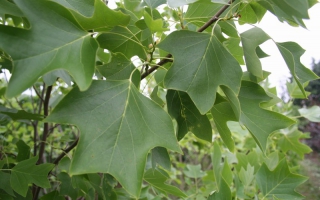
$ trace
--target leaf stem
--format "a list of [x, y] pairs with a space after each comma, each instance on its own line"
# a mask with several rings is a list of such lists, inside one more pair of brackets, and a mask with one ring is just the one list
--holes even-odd
[[[233, 3], [233, 0], [230, 0], [227, 4], [220, 9], [212, 18], [201, 27], [196, 31], [198, 32], [202, 32], [218, 20], [220, 15]], [[141, 80], [148, 76], [151, 73], [157, 69], [161, 66], [169, 62], [170, 61], [172, 61], [172, 55], [170, 54], [168, 54], [165, 58], [159, 61], [156, 65], [152, 67], [147, 71], [141, 75]]]

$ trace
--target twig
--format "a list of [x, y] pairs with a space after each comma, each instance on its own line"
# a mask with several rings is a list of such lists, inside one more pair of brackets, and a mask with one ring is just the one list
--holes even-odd
[[[233, 0], [230, 0], [227, 4], [220, 9], [212, 18], [201, 27], [196, 31], [198, 32], [202, 32], [211, 25], [218, 20], [220, 15], [233, 3]], [[151, 73], [157, 69], [161, 66], [173, 60], [167, 58], [171, 58], [172, 56], [173, 55], [169, 54], [165, 58], [159, 61], [156, 65], [152, 67], [147, 71], [141, 75], [141, 80], [148, 76]]]
[[53, 164], [57, 165], [62, 158], [74, 148], [75, 148], [79, 140], [79, 138], [77, 138], [69, 147], [64, 150], [63, 151], [54, 161]]
[[[38, 164], [43, 163], [44, 159], [43, 158], [46, 142], [47, 137], [49, 132], [49, 125], [48, 123], [44, 123], [44, 128], [42, 138], [41, 145], [40, 143], [39, 157]], [[44, 115], [47, 116], [48, 116], [49, 112], [49, 105], [50, 95], [52, 90], [52, 86], [48, 86], [46, 93], [46, 95], [44, 101]]]
[[39, 92], [33, 84], [33, 88], [35, 92], [41, 101], [44, 101], [43, 96], [44, 95], [39, 93]]

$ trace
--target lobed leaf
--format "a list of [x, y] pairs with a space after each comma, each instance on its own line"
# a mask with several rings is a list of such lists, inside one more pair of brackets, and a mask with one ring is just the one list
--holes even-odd
[[166, 97], [167, 101], [167, 106], [169, 114], [174, 118], [175, 118], [178, 124], [178, 130], [177, 137], [180, 141], [188, 132], [192, 132], [196, 136], [201, 139], [211, 142], [212, 140], [212, 129], [209, 120], [206, 115], [201, 115], [200, 113], [190, 98], [187, 93], [172, 90], [168, 90]]
[[263, 195], [263, 198], [270, 198], [275, 197], [281, 199], [303, 199], [303, 196], [293, 190], [298, 186], [307, 180], [305, 177], [291, 173], [285, 159], [282, 159], [278, 165], [274, 170], [270, 171], [266, 165], [267, 164], [263, 164], [259, 170], [256, 175], [256, 180], [259, 187]]
[[47, 188], [51, 187], [50, 183], [47, 177], [49, 172], [53, 169], [54, 165], [52, 164], [46, 164], [36, 165], [36, 163], [38, 159], [38, 157], [34, 157], [27, 160], [22, 161], [12, 168], [11, 171], [10, 184], [13, 190], [22, 196], [26, 197], [28, 190], [28, 184], [32, 184], [33, 183], [38, 186], [43, 188]]
[[69, 72], [79, 86], [81, 90], [87, 89], [91, 83], [94, 71], [95, 57], [96, 50], [98, 46], [94, 39], [87, 32], [82, 29], [68, 10], [55, 2], [36, 0], [16, 0], [15, 2], [31, 23], [31, 30], [26, 30], [0, 25], [0, 48], [2, 49], [12, 57], [14, 68], [6, 93], [8, 97], [16, 96], [36, 82], [39, 77], [51, 71], [58, 69], [63, 69]]
[[81, 133], [80, 139], [70, 167], [70, 175], [92, 173], [111, 173], [129, 193], [135, 196], [139, 196], [147, 154], [153, 147], [160, 146], [176, 151], [181, 152], [174, 134], [173, 125], [171, 119], [167, 113], [155, 103], [141, 94], [129, 80], [121, 81], [94, 81], [91, 87], [86, 92], [80, 92], [78, 88], [73, 89], [57, 106], [52, 113], [45, 121], [74, 124], [80, 129]]
[[183, 31], [176, 31], [167, 36], [165, 40], [157, 46], [162, 49], [171, 53], [174, 57], [174, 61], [172, 66], [167, 73], [164, 82], [165, 88], [187, 92], [190, 97], [202, 115], [211, 109], [214, 103], [218, 86], [223, 85], [230, 88], [235, 94], [238, 94], [242, 72], [240, 66], [233, 56], [228, 51], [218, 40], [215, 35], [212, 35], [182, 30]]

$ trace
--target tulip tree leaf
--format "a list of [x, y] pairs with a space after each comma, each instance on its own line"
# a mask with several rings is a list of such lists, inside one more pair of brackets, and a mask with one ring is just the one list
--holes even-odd
[[302, 108], [298, 109], [298, 110], [301, 115], [302, 116], [306, 118], [310, 121], [315, 122], [320, 122], [320, 107], [318, 106], [313, 106], [310, 108]]
[[257, 2], [259, 3], [259, 4], [268, 10], [272, 13], [277, 17], [279, 21], [283, 22], [284, 21], [288, 22], [290, 25], [295, 26], [301, 26], [305, 28], [306, 28], [305, 23], [304, 25], [303, 19], [309, 19], [308, 13], [308, 9], [313, 5], [313, 3], [309, 4], [309, 0], [294, 1], [284, 0], [286, 1], [268, 0], [262, 0]]
[[185, 20], [194, 24], [198, 26], [199, 27], [206, 23], [209, 19], [217, 13], [223, 6], [224, 5], [220, 4], [213, 3], [208, 0], [204, 1], [198, 1], [189, 5], [188, 9], [184, 17]]
[[[115, 11], [110, 9], [103, 1], [99, 0], [95, 0], [94, 9], [92, 16], [88, 17], [82, 15], [77, 13], [78, 12], [73, 12], [73, 14], [81, 26], [86, 30], [94, 30], [96, 31], [107, 30], [116, 26], [120, 25], [125, 26], [129, 23], [130, 19], [131, 18], [127, 15], [119, 11]], [[118, 20], [113, 20], [116, 19]]]
[[135, 67], [131, 61], [127, 59], [124, 55], [120, 53], [115, 53], [117, 54], [112, 54], [111, 61], [108, 63], [101, 66], [98, 66], [97, 68], [101, 74], [109, 80], [118, 80], [129, 79], [131, 74], [135, 68]]
[[144, 0], [145, 3], [152, 9], [153, 9], [159, 6], [160, 5], [167, 3], [166, 2], [166, 0]]
[[165, 88], [187, 92], [202, 115], [211, 109], [214, 103], [218, 86], [223, 85], [230, 88], [235, 94], [238, 94], [242, 73], [240, 66], [233, 56], [228, 51], [218, 40], [215, 35], [211, 35], [183, 30], [174, 32], [165, 38], [166, 39], [157, 46], [162, 49], [169, 52], [173, 55], [174, 59], [173, 65], [167, 72], [164, 82]]
[[169, 115], [159, 106], [151, 100], [143, 96], [135, 87], [133, 83], [128, 80], [121, 81], [94, 81], [89, 89], [84, 92], [80, 92], [78, 88], [73, 89], [57, 106], [46, 120], [52, 122], [73, 124], [77, 126], [81, 132], [80, 139], [70, 167], [70, 174], [73, 175], [98, 172], [103, 173], [108, 173], [115, 177], [126, 190], [131, 194], [135, 196], [139, 196], [147, 154], [153, 148], [157, 146], [161, 146], [181, 153], [175, 136], [172, 121]]
[[18, 160], [19, 162], [30, 158], [30, 148], [23, 140], [19, 140], [16, 144], [18, 149], [18, 154], [16, 158], [17, 162]]
[[[282, 115], [278, 113], [263, 109], [260, 107], [260, 103], [269, 101], [271, 99], [266, 93], [262, 87], [257, 84], [253, 82], [247, 81], [242, 81], [240, 92], [238, 97], [239, 99], [241, 110], [240, 118], [240, 122], [245, 125], [250, 132], [261, 149], [265, 151], [267, 143], [268, 136], [276, 130], [284, 128], [289, 126], [295, 122], [295, 121]], [[215, 123], [223, 140], [227, 145], [230, 150], [234, 150], [229, 146], [233, 147], [229, 141], [231, 138], [231, 133], [229, 129], [226, 125], [227, 121], [235, 121], [236, 117], [232, 111], [230, 103], [226, 102], [221, 102], [213, 107], [211, 111], [214, 118]]]
[[38, 159], [38, 157], [34, 157], [27, 160], [22, 161], [12, 168], [11, 171], [10, 183], [13, 190], [22, 196], [26, 197], [28, 190], [28, 184], [34, 183], [36, 185], [44, 188], [48, 188], [51, 187], [50, 183], [47, 177], [48, 177], [48, 173], [53, 169], [54, 165], [52, 164], [46, 164], [36, 165], [36, 163]]
[[95, 0], [59, 0], [52, 0], [60, 4], [69, 9], [75, 10], [76, 11], [80, 13], [80, 14], [86, 16], [84, 17], [89, 17], [93, 15], [94, 9]]
[[7, 14], [20, 17], [24, 17], [24, 15], [21, 11], [15, 4], [10, 2], [11, 1], [5, 0], [1, 0], [0, 3], [0, 16], [3, 16]]
[[208, 197], [208, 200], [231, 200], [232, 198], [232, 193], [230, 187], [226, 182], [224, 179], [221, 179], [219, 187], [220, 189], [219, 191], [215, 191], [213, 194]]
[[249, 72], [250, 72], [255, 76], [261, 78], [263, 77], [263, 72], [261, 63], [256, 51], [257, 47], [261, 44], [270, 39], [271, 39], [264, 31], [259, 28], [256, 27], [251, 29], [240, 34], [242, 44], [244, 53], [245, 63], [246, 61], [246, 66]]
[[259, 170], [256, 175], [256, 180], [259, 187], [263, 195], [262, 199], [266, 198], [270, 198], [275, 197], [281, 199], [303, 199], [303, 196], [298, 193], [294, 190], [297, 186], [301, 184], [307, 180], [307, 178], [302, 176], [291, 173], [285, 159], [282, 159], [277, 166], [273, 171], [269, 170], [266, 164], [263, 164]]
[[40, 121], [45, 117], [42, 115], [36, 114], [25, 112], [27, 111], [22, 110], [18, 110], [4, 107], [0, 105], [0, 113], [10, 117], [11, 119], [15, 121], [20, 120], [40, 120]]
[[292, 151], [296, 152], [300, 157], [303, 157], [303, 155], [312, 152], [311, 148], [308, 146], [302, 143], [300, 140], [302, 136], [302, 134], [300, 131], [296, 130], [293, 131], [286, 134], [281, 134], [280, 139], [279, 137], [278, 142], [279, 146], [283, 152]]
[[[31, 30], [26, 30], [0, 25], [0, 48], [2, 49], [12, 57], [14, 67], [12, 76], [10, 80], [6, 94], [9, 97], [16, 96], [29, 87], [41, 76], [55, 69], [63, 69], [69, 72], [82, 91], [87, 89], [91, 83], [94, 71], [95, 57], [96, 50], [98, 46], [94, 39], [87, 32], [82, 29], [68, 10], [55, 2], [38, 0], [16, 0], [15, 2], [20, 9], [22, 9], [25, 15], [31, 23]], [[21, 48], [21, 52], [16, 50]]]
[[300, 60], [300, 57], [304, 54], [305, 50], [300, 47], [297, 43], [291, 42], [286, 42], [284, 43], [276, 43], [276, 44], [284, 59], [292, 75], [299, 87], [304, 96], [304, 98], [307, 98], [307, 95], [304, 89], [304, 84], [309, 81], [319, 78], [316, 74], [309, 69], [304, 66], [303, 65]]
[[167, 0], [169, 6], [172, 7], [172, 8], [181, 6], [189, 4], [194, 2], [198, 0]]
[[211, 125], [206, 115], [201, 115], [200, 113], [190, 98], [187, 93], [171, 90], [169, 90], [166, 97], [167, 101], [167, 105], [169, 114], [174, 118], [175, 118], [178, 124], [178, 130], [177, 137], [180, 141], [188, 132], [192, 132], [194, 134], [199, 138], [211, 142], [212, 140], [212, 130]]
[[144, 180], [154, 187], [158, 190], [165, 194], [167, 196], [168, 194], [172, 194], [178, 197], [186, 197], [186, 194], [185, 194], [180, 190], [176, 187], [166, 184], [165, 182], [167, 179], [168, 178], [159, 171], [160, 170], [154, 169], [156, 170], [150, 169], [144, 174]]
[[130, 26], [125, 27], [121, 26], [117, 26], [111, 30], [105, 33], [103, 33], [97, 37], [97, 40], [102, 48], [108, 49], [110, 51], [114, 53], [120, 52], [127, 56], [129, 58], [136, 55], [140, 57], [141, 58], [146, 59], [147, 57], [146, 46], [148, 45], [138, 39], [143, 36], [142, 35], [142, 30], [134, 26], [128, 25]]

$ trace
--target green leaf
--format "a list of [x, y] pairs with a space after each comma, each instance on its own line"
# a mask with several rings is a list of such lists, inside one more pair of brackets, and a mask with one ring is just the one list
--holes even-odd
[[155, 102], [162, 107], [165, 105], [165, 102], [160, 98], [158, 94], [162, 89], [163, 92], [163, 89], [158, 86], [156, 86], [153, 90], [151, 94], [150, 93], [150, 98]]
[[11, 184], [7, 184], [11, 181], [10, 180], [11, 175], [9, 173], [5, 173], [1, 171], [0, 172], [0, 192], [1, 190], [1, 189], [5, 191], [5, 192], [11, 196], [14, 196], [13, 190], [12, 189], [10, 185]]
[[95, 0], [76, 0], [78, 1], [72, 0], [52, 0], [62, 5], [67, 8], [78, 12], [86, 17], [91, 17], [93, 14], [95, 9], [94, 8]]
[[303, 65], [300, 61], [300, 58], [306, 50], [303, 49], [297, 44], [293, 42], [287, 42], [285, 43], [276, 43], [276, 44], [284, 59], [292, 75], [299, 87], [305, 98], [307, 98], [307, 96], [304, 89], [304, 84], [309, 81], [319, 78], [316, 74], [309, 69], [304, 66]]
[[298, 109], [298, 110], [301, 115], [302, 116], [306, 118], [310, 121], [315, 122], [320, 122], [320, 107], [315, 105], [309, 108], [302, 108]]
[[256, 175], [256, 180], [259, 187], [263, 195], [263, 198], [270, 198], [275, 197], [281, 199], [303, 199], [303, 196], [293, 190], [298, 186], [307, 180], [307, 178], [302, 176], [291, 173], [285, 159], [283, 159], [273, 171], [269, 170], [265, 163], [263, 164], [259, 170]]
[[166, 31], [170, 30], [167, 28], [165, 28], [163, 27], [164, 23], [163, 25], [163, 20], [161, 18], [157, 19], [153, 19], [152, 16], [150, 16], [148, 12], [145, 11], [144, 14], [144, 20], [146, 24], [152, 33], [157, 32]]
[[251, 3], [242, 3], [239, 8], [240, 13], [239, 11], [240, 16], [238, 21], [240, 25], [246, 24], [246, 23], [250, 24], [254, 24], [258, 21], [254, 11], [250, 4]]
[[70, 167], [70, 174], [74, 175], [88, 173], [109, 173], [114, 176], [129, 193], [135, 196], [139, 196], [146, 159], [149, 150], [157, 146], [161, 146], [176, 151], [181, 152], [175, 138], [173, 126], [171, 119], [168, 114], [155, 103], [141, 94], [129, 80], [122, 81], [94, 81], [91, 87], [86, 92], [80, 92], [78, 88], [73, 89], [59, 104], [45, 121], [74, 124], [80, 129], [81, 133], [80, 139]]
[[159, 7], [158, 6], [166, 3], [166, 0], [144, 0], [145, 3], [152, 9]]
[[251, 166], [248, 162], [247, 169], [241, 168], [240, 172], [239, 173], [239, 178], [244, 185], [245, 186], [249, 186], [253, 180], [254, 178], [254, 168], [255, 167]]
[[256, 152], [256, 150], [252, 150], [254, 151], [250, 151], [248, 154], [242, 153], [237, 153], [236, 155], [238, 162], [236, 166], [235, 167], [237, 170], [237, 172], [240, 172], [242, 168], [245, 170], [247, 170], [248, 165], [249, 165], [254, 167], [255, 174], [260, 167], [260, 163], [262, 163], [263, 157], [262, 159], [262, 155]]
[[51, 86], [49, 85], [54, 85], [54, 83], [58, 80], [56, 79], [61, 78], [66, 83], [70, 86], [72, 81], [72, 79], [69, 75], [65, 70], [57, 70], [50, 72], [44, 75], [43, 77], [43, 81], [44, 81], [46, 85]]
[[312, 152], [311, 148], [305, 144], [304, 144], [299, 140], [301, 139], [303, 135], [300, 131], [296, 130], [293, 130], [288, 133], [284, 133], [280, 135], [282, 136], [278, 139], [278, 144], [282, 151], [286, 153], [286, 152], [290, 151], [290, 150], [295, 152], [301, 157], [305, 156], [304, 155], [309, 153]]
[[[240, 122], [243, 123], [250, 132], [261, 149], [262, 151], [266, 151], [267, 140], [270, 134], [276, 130], [284, 128], [289, 126], [295, 122], [295, 121], [282, 115], [278, 113], [267, 110], [265, 110], [260, 107], [260, 103], [269, 101], [271, 99], [266, 93], [262, 87], [255, 83], [247, 81], [242, 81], [241, 89], [238, 97], [239, 99], [241, 109]], [[231, 139], [231, 134], [226, 125], [227, 121], [235, 121], [235, 115], [230, 111], [231, 105], [227, 102], [221, 102], [213, 107], [211, 111], [213, 116], [216, 116], [215, 123], [218, 124], [217, 127], [222, 126], [219, 130], [219, 132], [223, 140], [230, 146], [228, 139]], [[224, 118], [220, 118], [221, 115]]]
[[167, 0], [168, 5], [173, 8], [189, 4], [194, 2], [198, 0]]
[[229, 0], [211, 0], [211, 2], [215, 3], [224, 4], [228, 4]]
[[185, 194], [180, 190], [176, 187], [166, 184], [165, 182], [167, 179], [167, 177], [161, 173], [161, 172], [156, 169], [155, 170], [151, 169], [147, 170], [144, 175], [144, 180], [154, 187], [155, 188], [167, 196], [168, 194], [172, 194], [178, 197], [182, 197], [181, 198], [188, 196]]
[[[73, 12], [73, 14], [79, 23], [85, 30], [89, 30], [100, 31], [108, 30], [118, 25], [125, 26], [129, 23], [130, 19], [130, 16], [125, 14], [120, 11], [115, 11], [110, 9], [103, 1], [99, 0], [95, 0], [94, 3], [94, 11], [90, 16], [84, 16], [75, 12]], [[93, 6], [88, 6], [85, 8], [89, 8]], [[113, 20], [116, 19], [118, 20]]]
[[135, 68], [135, 67], [132, 62], [125, 57], [122, 53], [115, 53], [117, 54], [112, 54], [111, 61], [108, 63], [101, 66], [97, 66], [97, 68], [102, 75], [108, 79], [106, 80], [118, 80], [129, 79], [131, 74]]
[[244, 61], [243, 58], [244, 54], [243, 52], [243, 48], [239, 46], [241, 40], [240, 38], [236, 38], [230, 37], [225, 41], [223, 43], [235, 59], [237, 60], [240, 65], [244, 65]]
[[5, 15], [11, 15], [20, 17], [24, 17], [24, 15], [18, 7], [13, 3], [7, 0], [1, 0], [0, 3], [0, 16], [3, 17]]
[[[16, 96], [36, 82], [37, 79], [48, 72], [57, 69], [63, 69], [69, 72], [79, 86], [81, 90], [87, 89], [91, 83], [94, 71], [95, 55], [97, 47], [97, 43], [86, 31], [82, 30], [69, 11], [58, 4], [50, 1], [32, 0], [16, 0], [15, 2], [24, 13], [32, 25], [30, 30], [26, 30], [0, 25], [0, 47], [12, 57], [14, 66], [13, 73], [8, 86], [6, 93], [8, 97]], [[26, 50], [17, 51], [17, 48]]]
[[13, 120], [15, 121], [20, 120], [39, 120], [39, 121], [43, 120], [44, 116], [42, 115], [37, 114], [29, 113], [23, 110], [19, 110], [7, 108], [0, 105], [0, 113], [4, 114], [8, 116]]
[[167, 100], [167, 106], [169, 114], [174, 118], [175, 118], [178, 124], [178, 130], [177, 137], [180, 141], [188, 132], [192, 132], [194, 134], [199, 138], [211, 142], [212, 140], [212, 130], [211, 125], [206, 115], [201, 115], [200, 113], [190, 98], [187, 93], [172, 90], [168, 90], [166, 98]]
[[188, 31], [182, 30], [184, 31], [177, 31], [172, 33], [162, 42], [158, 46], [162, 49], [171, 53], [174, 57], [174, 61], [172, 66], [167, 73], [164, 82], [165, 88], [183, 91], [189, 95], [202, 115], [203, 114], [210, 110], [214, 103], [218, 86], [223, 85], [230, 88], [235, 94], [238, 94], [242, 72], [240, 66], [233, 56], [230, 54], [214, 35], [207, 34]]
[[220, 187], [219, 185], [220, 190], [218, 192], [216, 191], [211, 195], [208, 197], [208, 200], [232, 200], [232, 195], [230, 187], [223, 178], [220, 183]]
[[146, 59], [147, 57], [146, 46], [149, 45], [145, 43], [140, 41], [140, 37], [142, 36], [142, 30], [138, 28], [135, 26], [130, 25], [126, 27], [118, 26], [117, 26], [110, 31], [105, 33], [103, 33], [97, 37], [97, 40], [102, 48], [108, 49], [110, 51], [114, 53], [120, 52], [125, 55], [129, 58], [136, 55], [140, 57], [141, 58]]
[[162, 147], [156, 147], [151, 151], [152, 163], [152, 168], [155, 169], [157, 165], [157, 164], [161, 166], [165, 169], [170, 170], [171, 166], [171, 163], [169, 155], [167, 149]]
[[221, 175], [222, 167], [221, 163], [222, 157], [221, 150], [219, 144], [215, 141], [213, 145], [214, 145], [214, 149], [211, 158], [212, 156], [213, 173], [217, 187], [217, 191], [221, 190], [220, 189], [221, 183]]
[[64, 200], [66, 199], [62, 196], [59, 196], [59, 192], [57, 191], [53, 191], [41, 197], [40, 200]]
[[[287, 82], [286, 84], [289, 96], [293, 98], [301, 99], [305, 99], [305, 95], [309, 96], [310, 94], [310, 92], [305, 91], [301, 91], [300, 87], [294, 79], [292, 82], [293, 83]], [[307, 87], [308, 83], [308, 82], [304, 84], [303, 83], [303, 88]]]
[[70, 199], [77, 199], [78, 195], [78, 192], [79, 188], [74, 188], [72, 185], [72, 181], [68, 174], [64, 172], [62, 172], [58, 174], [58, 180], [61, 182], [60, 187], [60, 195], [66, 195], [70, 197], [72, 198]]
[[[191, 4], [188, 7], [188, 9], [183, 19], [198, 26], [199, 27], [206, 23], [213, 16], [224, 6], [220, 4], [213, 3], [209, 0], [204, 0], [206, 1], [201, 0], [203, 1], [196, 1], [198, 2], [193, 1], [191, 2], [196, 2]], [[173, 1], [175, 0], [171, 0]]]
[[206, 174], [206, 172], [204, 172], [201, 170], [201, 166], [200, 164], [196, 165], [191, 165], [187, 164], [187, 166], [185, 167], [187, 167], [184, 171], [185, 175], [191, 178], [195, 178], [195, 179], [204, 177]]
[[18, 149], [18, 154], [16, 158], [17, 161], [20, 162], [22, 161], [30, 158], [30, 148], [23, 140], [19, 140], [16, 144]]
[[293, 26], [301, 26], [305, 28], [306, 28], [305, 23], [304, 25], [303, 19], [309, 19], [308, 14], [308, 9], [312, 6], [312, 2], [309, 6], [309, 0], [303, 0], [295, 2], [296, 1], [290, 1], [286, 0], [281, 2], [276, 0], [262, 0], [257, 2], [258, 3], [262, 6], [267, 9], [277, 17], [281, 22], [285, 21], [289, 24]]
[[214, 121], [215, 124], [221, 138], [229, 150], [232, 152], [234, 151], [234, 147], [235, 147], [231, 132], [228, 127], [227, 125], [227, 121], [237, 121], [237, 119], [234, 113], [230, 103], [226, 102], [222, 102], [214, 106], [211, 111]]
[[50, 182], [49, 182], [47, 177], [49, 172], [53, 169], [54, 165], [52, 164], [46, 164], [36, 165], [36, 163], [38, 159], [38, 157], [34, 157], [27, 160], [22, 161], [12, 168], [11, 171], [10, 183], [13, 190], [22, 196], [26, 197], [28, 190], [28, 184], [32, 184], [33, 183], [38, 186], [43, 188], [47, 188], [51, 187]]
[[257, 47], [261, 44], [270, 39], [272, 39], [261, 29], [256, 27], [251, 29], [240, 34], [242, 44], [244, 53], [245, 63], [246, 61], [246, 66], [249, 72], [250, 72], [255, 76], [261, 78], [263, 78], [263, 72], [261, 63], [256, 51]]

